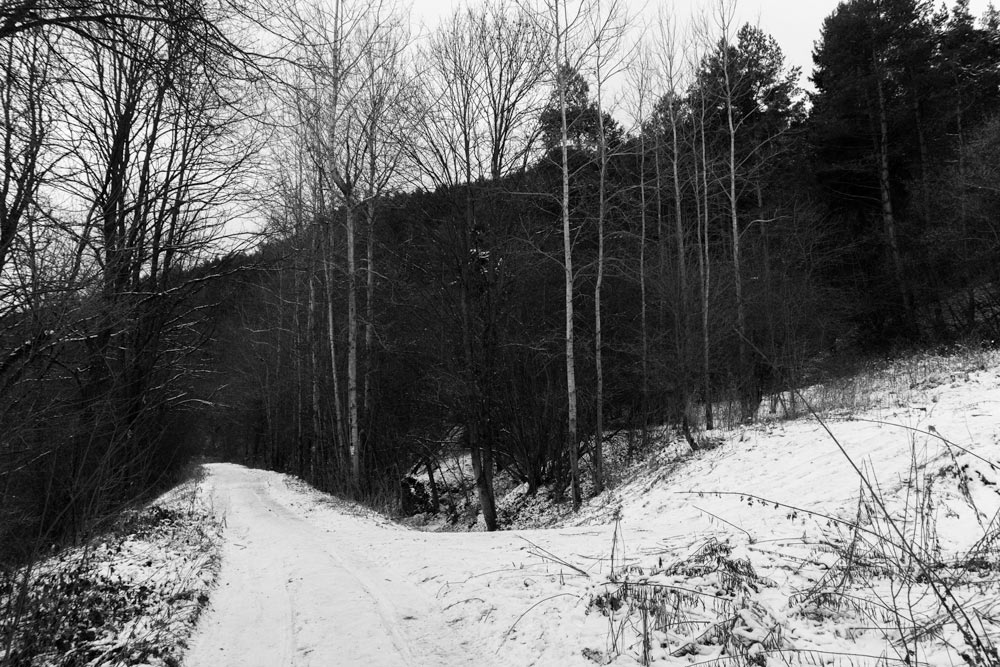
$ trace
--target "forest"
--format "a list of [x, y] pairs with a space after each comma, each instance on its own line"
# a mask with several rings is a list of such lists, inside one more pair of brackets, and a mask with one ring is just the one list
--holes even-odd
[[195, 457], [206, 456], [295, 474], [324, 490], [398, 510], [404, 478], [419, 470], [433, 482], [442, 450], [469, 451], [485, 528], [499, 529], [493, 478], [501, 470], [534, 493], [545, 486], [575, 505], [605, 487], [603, 440], [611, 432], [669, 426], [695, 450], [706, 445], [716, 429], [753, 420], [791, 389], [847, 372], [855, 360], [962, 343], [992, 346], [1000, 335], [1000, 11], [973, 15], [966, 0], [945, 8], [922, 0], [845, 0], [823, 21], [809, 73], [788, 66], [780, 45], [760, 26], [738, 23], [735, 2], [719, 0], [690, 22], [661, 10], [653, 23], [631, 16], [625, 4], [599, 0], [475, 1], [421, 32], [400, 7], [349, 0], [248, 2], [233, 0], [10, 0], [0, 5], [0, 102], [3, 118], [0, 218], [0, 564], [28, 563], [54, 544], [82, 541], [118, 509], [172, 483]]

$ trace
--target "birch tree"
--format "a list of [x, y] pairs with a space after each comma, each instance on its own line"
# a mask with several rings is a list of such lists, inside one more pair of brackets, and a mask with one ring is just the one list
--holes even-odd
[[651, 54], [648, 43], [642, 43], [637, 57], [628, 72], [629, 87], [632, 93], [632, 104], [631, 113], [635, 120], [638, 138], [637, 145], [639, 209], [639, 256], [638, 277], [640, 289], [640, 361], [641, 383], [640, 397], [643, 416], [643, 433], [645, 434], [645, 415], [648, 410], [649, 397], [650, 363], [647, 282], [648, 196], [647, 170], [648, 140], [653, 123], [651, 121], [654, 71]]
[[730, 377], [734, 400], [739, 402], [742, 420], [753, 420], [760, 402], [770, 362], [754, 351], [754, 332], [748, 322], [748, 299], [745, 278], [744, 236], [751, 231], [759, 235], [759, 226], [768, 223], [761, 184], [769, 170], [773, 171], [780, 140], [800, 111], [795, 82], [798, 72], [785, 70], [783, 56], [775, 41], [749, 23], [734, 31], [735, 7], [731, 1], [719, 0], [713, 15], [714, 23], [707, 33], [709, 49], [699, 63], [695, 83], [696, 93], [705, 102], [705, 121], [709, 123], [708, 142], [723, 168], [719, 183], [728, 231], [730, 265], [732, 269], [735, 348], [737, 352], [735, 371]]
[[[687, 245], [685, 226], [684, 201], [681, 176], [683, 167], [681, 149], [683, 122], [681, 116], [686, 83], [683, 54], [679, 51], [683, 38], [679, 38], [676, 19], [667, 9], [660, 7], [655, 28], [656, 59], [660, 76], [660, 87], [663, 93], [658, 110], [661, 122], [657, 123], [657, 147], [661, 147], [661, 136], [666, 133], [670, 151], [670, 180], [672, 188], [674, 224], [673, 228], [676, 253], [676, 300], [678, 314], [675, 330], [675, 344], [680, 390], [678, 394], [682, 428], [690, 444], [694, 444], [688, 423], [687, 408], [689, 397], [688, 385], [691, 379], [688, 367], [690, 353], [689, 346], [689, 327]], [[660, 158], [657, 154], [657, 193], [663, 186], [660, 171]]]
[[[605, 269], [605, 229], [608, 210], [609, 124], [610, 116], [606, 115], [604, 93], [610, 79], [626, 69], [631, 54], [624, 51], [623, 42], [626, 35], [627, 19], [622, 6], [615, 0], [597, 0], [594, 11], [589, 17], [594, 48], [593, 60], [588, 64], [593, 74], [596, 94], [598, 161], [598, 198], [597, 224], [598, 242], [597, 273], [594, 291], [595, 340], [594, 345], [596, 380], [596, 411], [593, 459], [593, 471], [595, 491], [599, 493], [604, 487], [603, 443], [604, 411], [604, 388], [602, 334], [602, 292]], [[565, 103], [562, 107], [565, 117]]]
[[[387, 3], [371, 6], [337, 0], [329, 7], [317, 4], [302, 7], [288, 20], [296, 32], [294, 39], [297, 64], [305, 74], [306, 87], [292, 91], [302, 108], [318, 183], [318, 199], [328, 220], [343, 218], [347, 309], [346, 426], [347, 457], [355, 490], [362, 485], [361, 404], [359, 394], [359, 262], [357, 256], [360, 218], [368, 213], [368, 224], [373, 223], [375, 202], [394, 172], [398, 160], [382, 151], [386, 147], [398, 154], [391, 141], [384, 142], [386, 115], [398, 93], [390, 82], [398, 80], [399, 69], [390, 62], [402, 52], [401, 26], [395, 8]], [[327, 305], [332, 374], [337, 375], [332, 293], [328, 286]], [[325, 246], [328, 253], [335, 248], [331, 224]], [[383, 59], [390, 61], [384, 70], [380, 65]], [[328, 256], [324, 260], [327, 267], [333, 258]]]
[[565, 360], [567, 395], [567, 448], [569, 453], [572, 503], [575, 511], [582, 503], [579, 473], [578, 399], [576, 377], [574, 308], [575, 276], [573, 258], [573, 228], [571, 218], [569, 152], [569, 128], [567, 118], [568, 96], [573, 77], [582, 70], [594, 47], [594, 34], [589, 28], [589, 21], [596, 11], [596, 0], [542, 0], [535, 10], [536, 21], [546, 35], [550, 46], [548, 64], [548, 69], [558, 107], [560, 130], [559, 136], [562, 178], [562, 191], [560, 203], [563, 244], [563, 266], [565, 293]]

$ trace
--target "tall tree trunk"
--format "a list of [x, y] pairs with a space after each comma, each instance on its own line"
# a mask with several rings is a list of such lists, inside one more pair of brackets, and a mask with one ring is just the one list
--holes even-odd
[[647, 183], [645, 174], [646, 156], [645, 133], [640, 131], [639, 144], [639, 167], [640, 181], [639, 185], [640, 203], [640, 238], [639, 261], [640, 299], [641, 371], [641, 382], [640, 407], [643, 418], [642, 428], [644, 447], [646, 430], [645, 417], [648, 411], [649, 393], [649, 354], [646, 267], [647, 211]]
[[676, 341], [681, 391], [678, 397], [680, 404], [682, 429], [690, 445], [694, 448], [696, 443], [690, 433], [687, 410], [688, 398], [688, 383], [690, 379], [688, 369], [688, 340], [689, 334], [686, 247], [683, 223], [682, 195], [681, 186], [678, 129], [678, 121], [673, 98], [669, 106], [669, 121], [671, 125], [672, 151], [672, 171], [675, 205], [675, 239], [677, 247], [678, 300], [677, 305], [679, 315], [676, 327]]
[[713, 400], [710, 369], [711, 365], [711, 348], [709, 319], [710, 308], [711, 259], [709, 251], [710, 231], [709, 192], [707, 149], [704, 124], [704, 117], [700, 125], [701, 171], [701, 212], [703, 217], [701, 221], [702, 233], [699, 255], [699, 267], [701, 280], [702, 308], [702, 340], [703, 360], [702, 379], [705, 409], [705, 431], [714, 430]]
[[352, 482], [356, 489], [360, 489], [361, 481], [361, 448], [359, 424], [358, 384], [358, 332], [357, 309], [357, 271], [355, 254], [355, 212], [348, 196], [344, 208], [346, 219], [347, 268], [348, 286], [348, 364], [347, 387], [349, 442]]
[[[664, 223], [662, 197], [663, 188], [662, 165], [662, 155], [663, 149], [662, 134], [657, 127], [655, 136], [654, 149], [654, 162], [655, 184], [654, 190], [655, 200], [658, 261], [659, 301], [658, 307], [660, 327], [665, 331], [669, 325], [668, 319], [667, 282], [667, 234]], [[648, 443], [648, 432], [647, 425], [649, 418], [650, 409], [648, 390], [643, 395], [642, 418], [642, 444], [645, 449]]]
[[[304, 441], [304, 430], [302, 420], [302, 416], [304, 403], [302, 381], [302, 363], [299, 355], [295, 354], [295, 361], [296, 394], [295, 415], [295, 422], [297, 469], [297, 474], [304, 478], [304, 462], [305, 458], [303, 452], [305, 446]], [[301, 333], [298, 321], [298, 315], [296, 315], [296, 350], [301, 349]]]
[[729, 48], [725, 43], [723, 68], [724, 72], [729, 151], [728, 150], [728, 198], [732, 240], [732, 255], [737, 316], [736, 331], [738, 338], [738, 374], [739, 398], [742, 411], [742, 420], [748, 421], [753, 419], [752, 404], [747, 398], [755, 389], [752, 385], [755, 381], [749, 368], [746, 335], [745, 309], [741, 271], [740, 234], [738, 219], [736, 175], [736, 129], [733, 108], [733, 86], [729, 70], [730, 64], [728, 56]]
[[[326, 329], [332, 387], [333, 415], [333, 443], [342, 480], [348, 477], [347, 470], [350, 463], [349, 445], [344, 430], [344, 420], [341, 402], [341, 389], [337, 355], [333, 279], [331, 268], [335, 244], [333, 220], [329, 218], [326, 222], [326, 232], [324, 236], [322, 266], [323, 266], [327, 324]], [[319, 211], [323, 214], [327, 213], [324, 186], [324, 176], [321, 167], [316, 186], [316, 199]]]
[[599, 169], [598, 247], [598, 261], [594, 295], [595, 303], [595, 362], [596, 384], [596, 417], [593, 459], [593, 475], [596, 494], [602, 492], [604, 488], [603, 451], [603, 423], [604, 385], [602, 347], [602, 291], [605, 265], [605, 222], [607, 207], [607, 138], [603, 115], [602, 96], [602, 79], [600, 69], [600, 46], [598, 46], [597, 94]]
[[480, 381], [473, 349], [471, 306], [468, 285], [470, 278], [467, 264], [462, 267], [461, 308], [463, 347], [466, 365], [466, 380], [470, 385], [471, 395], [465, 416], [466, 434], [470, 451], [480, 507], [487, 531], [494, 531], [498, 529], [493, 482], [492, 455], [484, 455], [486, 447], [481, 431], [483, 402], [479, 383]]
[[[956, 94], [956, 129], [958, 177], [961, 188], [965, 189], [965, 151], [962, 94]], [[962, 286], [966, 291], [965, 326], [967, 330], [972, 330], [975, 326], [976, 303], [975, 294], [972, 282], [970, 262], [962, 262]], [[959, 203], [960, 233], [959, 256], [967, 259], [972, 253], [972, 245], [969, 233], [967, 205], [967, 198], [963, 192], [959, 192]], [[960, 81], [956, 77], [955, 86], [956, 91], [962, 90]]]
[[920, 159], [921, 187], [921, 211], [924, 225], [929, 224], [931, 219], [930, 210], [930, 192], [929, 159], [923, 117], [919, 98], [914, 94], [913, 103]]
[[333, 250], [333, 223], [328, 223], [327, 251], [323, 263], [326, 303], [327, 325], [326, 329], [331, 372], [334, 427], [333, 437], [341, 472], [345, 473], [350, 460], [350, 454], [344, 432], [344, 423], [341, 399], [340, 378], [337, 359], [336, 330], [334, 312], [334, 293], [330, 266]]
[[463, 334], [468, 380], [471, 384], [471, 409], [467, 421], [468, 436], [481, 511], [488, 531], [496, 531], [499, 527], [496, 511], [493, 475], [494, 469], [490, 438], [483, 431], [487, 426], [487, 408], [485, 404], [482, 385], [483, 377], [482, 362], [486, 362], [486, 334], [474, 338], [481, 344], [473, 348], [473, 332], [472, 301], [469, 290], [473, 280], [481, 280], [478, 265], [470, 266], [470, 256], [479, 257], [478, 236], [475, 229], [474, 193], [472, 179], [472, 138], [466, 133], [464, 140], [466, 184], [464, 242], [466, 251], [462, 260], [461, 299]]
[[[312, 431], [309, 443], [308, 479], [312, 482], [316, 482], [316, 478], [318, 451], [318, 444], [321, 432], [321, 409], [319, 385], [319, 372], [315, 334], [317, 326], [317, 302], [314, 272], [312, 262], [310, 262], [308, 279], [308, 302], [307, 341], [309, 348], [310, 389], [311, 393], [311, 415]], [[310, 252], [310, 257], [315, 258], [315, 252]]]
[[670, 118], [672, 137], [672, 171], [675, 201], [675, 234], [677, 246], [678, 278], [679, 288], [682, 300], [680, 304], [682, 322], [685, 318], [686, 312], [685, 301], [687, 290], [686, 246], [685, 242], [683, 224], [682, 197], [680, 174], [679, 145], [678, 134], [678, 120], [676, 116], [676, 111], [671, 102], [670, 109]]
[[[667, 279], [667, 232], [664, 225], [662, 200], [663, 192], [662, 159], [663, 147], [662, 134], [657, 127], [654, 149], [655, 186], [654, 190], [655, 198], [656, 220], [658, 251], [658, 272], [661, 283], [665, 283]], [[660, 324], [665, 330], [668, 326], [667, 311], [667, 289], [663, 288], [660, 292]]]
[[374, 293], [375, 289], [374, 270], [374, 242], [375, 206], [374, 202], [370, 201], [367, 208], [366, 270], [366, 311], [364, 337], [365, 369], [363, 393], [363, 412], [366, 419], [370, 419], [372, 360], [372, 355], [374, 339]]
[[896, 225], [890, 187], [889, 141], [888, 134], [888, 123], [883, 80], [877, 68], [876, 80], [879, 132], [878, 141], [879, 179], [884, 231], [897, 289], [902, 303], [904, 323], [908, 333], [915, 333], [910, 329], [913, 325], [913, 310], [908, 287], [906, 283], [902, 258], [898, 242]]
[[[574, 311], [573, 307], [574, 279], [572, 256], [572, 237], [570, 221], [570, 198], [568, 152], [568, 131], [566, 89], [566, 70], [560, 70], [558, 85], [559, 91], [561, 126], [562, 190], [562, 207], [565, 295], [565, 335], [568, 423], [567, 443], [570, 461], [572, 503], [574, 511], [578, 511], [582, 503], [578, 459], [577, 392], [575, 373], [574, 331]], [[560, 34], [558, 5], [555, 12], [556, 24], [556, 34], [561, 36], [561, 40], [556, 45], [557, 63], [568, 63], [568, 47], [565, 36]], [[562, 53], [558, 53], [561, 45]]]
[[[965, 181], [965, 161], [962, 96], [956, 93], [956, 128], [957, 150], [957, 161], [959, 180], [963, 188]], [[961, 224], [963, 233], [962, 235], [964, 256], [968, 256], [967, 235], [967, 221], [966, 200], [965, 196], [959, 196]], [[956, 80], [955, 89], [957, 92], [961, 90], [959, 82]]]

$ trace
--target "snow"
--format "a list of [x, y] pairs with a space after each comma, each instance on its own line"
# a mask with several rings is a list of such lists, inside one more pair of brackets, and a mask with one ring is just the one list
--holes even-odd
[[[95, 541], [61, 553], [14, 573], [14, 579], [0, 581], [0, 595], [0, 637], [7, 637], [8, 626], [15, 628], [9, 655], [0, 654], [0, 663], [37, 666], [64, 665], [112, 666], [177, 664], [217, 572], [216, 546], [221, 537], [194, 479], [144, 507], [123, 513], [114, 526]], [[29, 593], [19, 616], [12, 613], [10, 594], [27, 576]]]
[[226, 464], [207, 465], [207, 489], [226, 524], [220, 578], [185, 665], [631, 665], [647, 660], [655, 664], [891, 664], [908, 658], [912, 664], [958, 665], [969, 647], [941, 603], [930, 584], [943, 581], [981, 637], [1000, 640], [998, 566], [1000, 371], [993, 360], [952, 374], [932, 369], [906, 383], [905, 400], [888, 397], [870, 411], [848, 411], [821, 424], [811, 417], [725, 431], [720, 447], [691, 454], [669, 447], [651, 464], [633, 469], [633, 479], [591, 500], [582, 511], [547, 528], [496, 533], [419, 531], [317, 492], [288, 476]]
[[400, 546], [394, 556], [403, 560], [414, 543], [398, 538], [406, 534], [381, 519], [327, 499], [296, 484], [291, 478], [226, 464], [209, 465], [211, 488], [218, 508], [224, 513], [227, 538], [223, 551], [223, 568], [209, 610], [184, 664], [193, 666], [252, 665], [417, 665], [417, 655], [428, 664], [465, 664], [473, 653], [446, 624], [437, 623], [435, 598], [420, 594], [412, 583], [396, 578], [394, 573], [370, 567], [375, 553]]

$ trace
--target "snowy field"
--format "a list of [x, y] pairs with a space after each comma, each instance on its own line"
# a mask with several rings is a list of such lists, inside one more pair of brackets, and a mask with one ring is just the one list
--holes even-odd
[[998, 548], [1000, 374], [996, 365], [984, 365], [926, 378], [900, 401], [822, 423], [806, 418], [729, 431], [721, 447], [687, 456], [671, 450], [635, 472], [637, 478], [590, 501], [579, 515], [545, 530], [446, 533], [414, 530], [314, 491], [290, 477], [226, 464], [208, 466], [210, 495], [227, 524], [220, 580], [185, 665], [594, 665], [969, 664], [995, 655], [1000, 619]]

